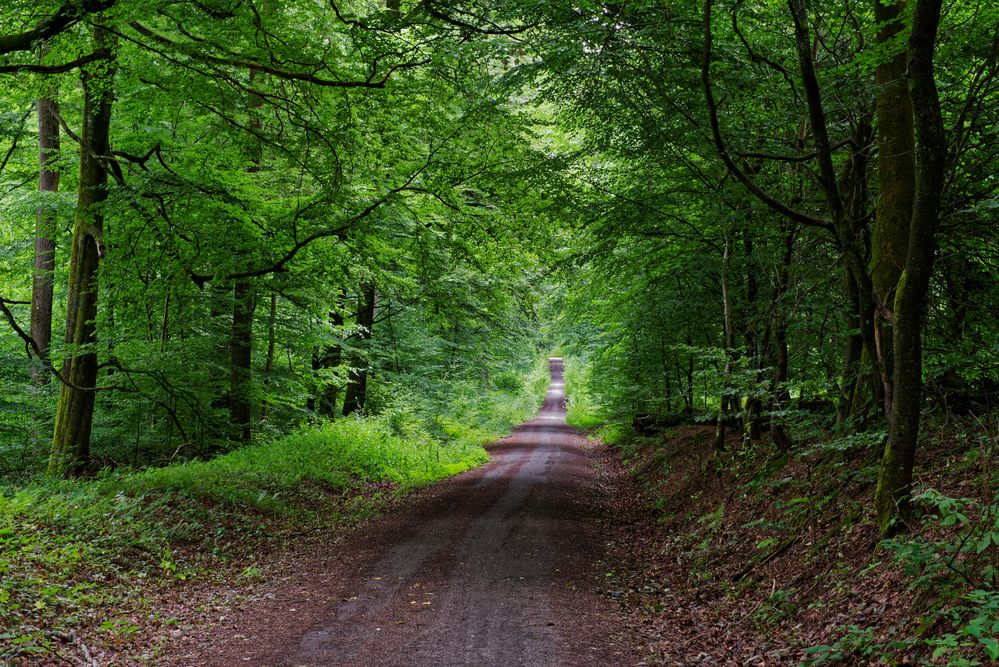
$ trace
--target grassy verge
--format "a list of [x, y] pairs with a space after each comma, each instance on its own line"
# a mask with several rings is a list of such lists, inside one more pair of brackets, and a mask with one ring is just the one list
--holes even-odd
[[[85, 481], [38, 480], [22, 486], [0, 489], [0, 663], [65, 651], [66, 637], [78, 629], [110, 643], [139, 630], [134, 609], [148, 607], [148, 592], [163, 585], [182, 585], [239, 567], [254, 552], [304, 529], [337, 529], [376, 513], [401, 492], [466, 470], [489, 460], [483, 446], [535, 412], [546, 381], [539, 367], [526, 379], [512, 384], [511, 390], [493, 390], [475, 402], [428, 417], [400, 410], [362, 419], [347, 419], [308, 428], [269, 443], [239, 449], [214, 459], [131, 472], [116, 472]], [[145, 617], [155, 616], [155, 609], [144, 609]]]

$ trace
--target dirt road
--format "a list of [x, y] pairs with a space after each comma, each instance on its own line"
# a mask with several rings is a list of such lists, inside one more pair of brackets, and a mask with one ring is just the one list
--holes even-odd
[[303, 557], [297, 572], [263, 589], [254, 601], [183, 656], [168, 657], [163, 664], [318, 666], [322, 665], [626, 665], [638, 662], [634, 654], [613, 636], [621, 624], [613, 604], [593, 592], [597, 581], [610, 566], [601, 562], [602, 534], [598, 520], [603, 509], [597, 453], [565, 420], [562, 360], [552, 359], [552, 384], [540, 414], [491, 449], [492, 463], [436, 486], [399, 512], [360, 529], [346, 542]]

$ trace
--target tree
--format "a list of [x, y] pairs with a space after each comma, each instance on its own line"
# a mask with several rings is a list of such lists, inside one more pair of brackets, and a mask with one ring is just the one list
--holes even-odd
[[[34, 244], [34, 270], [32, 278], [32, 289], [30, 334], [44, 358], [43, 364], [47, 359], [51, 341], [54, 273], [55, 267], [55, 220], [51, 208], [38, 208]], [[38, 99], [36, 107], [38, 130], [39, 156], [39, 191], [44, 192], [57, 192], [59, 188], [59, 170], [55, 163], [59, 158], [60, 144], [58, 118], [58, 103], [54, 94]], [[50, 376], [47, 369], [37, 368], [34, 372], [36, 383], [48, 383]]]
[[[84, 90], [83, 122], [80, 137], [80, 167], [79, 188], [70, 259], [65, 342], [68, 350], [61, 372], [62, 383], [57, 405], [52, 450], [49, 466], [50, 474], [75, 473], [85, 465], [90, 455], [90, 442], [98, 369], [95, 320], [97, 316], [98, 288], [98, 266], [104, 254], [104, 215], [100, 205], [107, 199], [108, 171], [106, 161], [110, 151], [110, 132], [113, 96], [114, 64], [110, 58], [84, 69], [81, 76]], [[114, 38], [101, 26], [96, 26], [93, 39], [101, 49], [110, 49]]]
[[911, 515], [910, 495], [922, 404], [922, 339], [923, 321], [934, 262], [947, 158], [947, 144], [935, 74], [934, 61], [941, 9], [941, 0], [916, 0], [909, 38], [907, 76], [913, 112], [916, 138], [916, 184], [905, 264], [896, 289], [892, 343], [894, 357], [892, 407], [889, 434], [881, 464], [875, 501], [882, 534], [889, 534], [905, 526]]

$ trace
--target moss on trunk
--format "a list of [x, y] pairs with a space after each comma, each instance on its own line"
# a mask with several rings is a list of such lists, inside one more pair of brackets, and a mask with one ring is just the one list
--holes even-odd
[[[63, 381], [57, 405], [49, 473], [55, 475], [74, 474], [82, 469], [89, 457], [98, 365], [94, 345], [97, 339], [95, 322], [98, 298], [98, 266], [103, 253], [103, 216], [99, 206], [107, 197], [107, 171], [100, 158], [109, 154], [109, 139], [112, 103], [113, 68], [102, 62], [97, 65], [96, 74], [84, 70], [82, 77], [85, 97], [82, 129], [78, 204], [74, 222], [67, 293], [66, 340], [67, 353], [62, 370]], [[100, 26], [94, 32], [98, 43], [105, 44], [111, 40]]]

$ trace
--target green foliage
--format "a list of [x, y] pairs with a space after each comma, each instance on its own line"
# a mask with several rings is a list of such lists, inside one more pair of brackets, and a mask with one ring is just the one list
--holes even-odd
[[842, 636], [830, 645], [819, 645], [806, 648], [805, 653], [810, 657], [805, 661], [805, 665], [836, 665], [853, 662], [867, 662], [880, 655], [884, 647], [875, 641], [874, 637], [875, 633], [874, 628], [855, 625], [850, 625]]
[[585, 429], [594, 428], [603, 424], [606, 420], [602, 415], [601, 407], [596, 403], [593, 395], [592, 382], [590, 367], [583, 358], [575, 357], [565, 358], [564, 374], [567, 409], [566, 419], [570, 425]]
[[796, 613], [798, 606], [795, 600], [797, 592], [794, 588], [785, 589], [774, 589], [754, 613], [754, 620], [763, 626], [774, 625]]
[[944, 537], [935, 539], [921, 536], [903, 536], [884, 541], [883, 546], [894, 554], [896, 560], [912, 579], [912, 589], [934, 593], [929, 609], [924, 616], [924, 628], [942, 624], [947, 630], [924, 640], [933, 648], [933, 658], [946, 659], [948, 665], [983, 664], [968, 657], [976, 652], [992, 662], [999, 658], [999, 494], [995, 495], [989, 503], [983, 503], [971, 498], [951, 498], [930, 488], [913, 497], [914, 501], [929, 510], [928, 518], [944, 532]]

